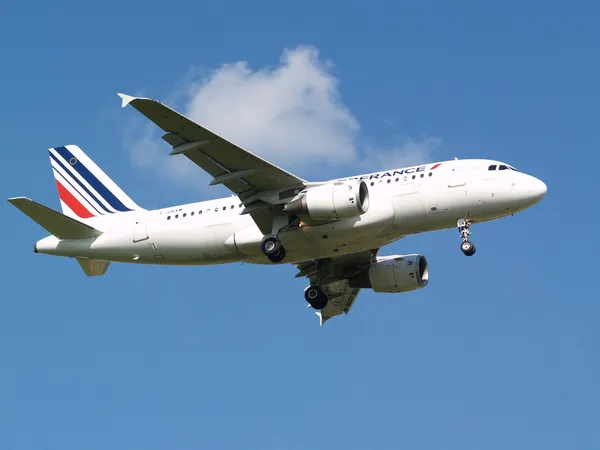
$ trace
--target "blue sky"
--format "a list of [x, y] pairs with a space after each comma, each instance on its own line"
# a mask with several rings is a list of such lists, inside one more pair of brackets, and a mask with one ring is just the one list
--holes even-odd
[[[346, 2], [344, 6], [310, 0], [289, 5], [278, 2], [101, 2], [93, 7], [81, 2], [2, 5], [0, 36], [3, 145], [0, 190], [4, 198], [23, 194], [52, 207], [59, 207], [46, 151], [47, 147], [78, 143], [137, 203], [149, 208], [227, 195], [223, 190], [207, 188], [208, 176], [164, 160], [168, 149], [131, 108], [122, 110], [116, 92], [147, 95], [168, 102], [301, 176], [311, 179], [361, 173], [390, 161], [483, 157], [503, 160], [545, 181], [550, 189], [543, 202], [517, 216], [472, 228], [478, 255], [464, 258], [455, 229], [411, 237], [384, 248], [382, 253], [423, 253], [430, 261], [431, 281], [425, 289], [400, 296], [362, 292], [350, 315], [330, 320], [322, 329], [303, 301], [304, 280], [294, 279], [294, 268], [241, 265], [195, 268], [139, 267], [113, 264], [105, 277], [87, 279], [74, 261], [32, 254], [32, 246], [45, 232], [5, 202], [0, 207], [2, 234], [7, 237], [0, 308], [0, 449], [294, 449], [597, 449], [600, 445], [599, 297], [593, 284], [598, 265], [596, 167], [599, 161], [600, 39], [598, 2], [505, 1], [493, 6], [474, 1]], [[267, 105], [288, 119], [274, 124]], [[301, 146], [312, 156], [303, 162], [293, 150]], [[328, 148], [344, 156], [335, 163]], [[254, 101], [257, 91], [270, 101]]]

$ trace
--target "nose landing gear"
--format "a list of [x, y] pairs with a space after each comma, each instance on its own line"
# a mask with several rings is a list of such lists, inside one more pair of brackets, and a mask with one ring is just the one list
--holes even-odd
[[470, 229], [470, 224], [467, 220], [463, 219], [459, 219], [457, 222], [457, 226], [462, 240], [461, 247], [462, 252], [467, 256], [471, 256], [475, 254], [476, 248], [474, 244], [468, 240], [468, 239], [471, 234]]
[[306, 300], [313, 309], [320, 310], [326, 307], [328, 302], [328, 297], [323, 291], [321, 287], [316, 285], [311, 285], [306, 288], [304, 292]]

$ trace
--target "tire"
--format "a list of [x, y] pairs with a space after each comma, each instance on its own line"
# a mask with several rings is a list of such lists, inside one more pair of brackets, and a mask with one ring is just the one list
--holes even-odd
[[461, 251], [467, 256], [471, 256], [475, 254], [476, 249], [474, 244], [469, 241], [464, 241], [461, 245]]
[[262, 242], [261, 247], [261, 251], [268, 257], [272, 256], [276, 256], [280, 251], [282, 247], [280, 241], [274, 238], [267, 238]]
[[281, 245], [279, 250], [276, 254], [272, 255], [267, 255], [268, 258], [271, 262], [276, 263], [282, 262], [286, 255], [286, 251], [284, 247], [282, 246]]
[[310, 304], [313, 309], [320, 310], [326, 307], [328, 302], [328, 298], [319, 286], [310, 286], [305, 289], [305, 297], [306, 301]]

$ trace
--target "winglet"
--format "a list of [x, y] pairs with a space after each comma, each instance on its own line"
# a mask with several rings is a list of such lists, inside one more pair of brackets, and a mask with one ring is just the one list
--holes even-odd
[[321, 311], [318, 311], [314, 313], [319, 317], [320, 322], [320, 326], [323, 326], [325, 322], [330, 318], [328, 317], [324, 319], [322, 314]]
[[136, 99], [136, 97], [131, 96], [121, 93], [116, 94], [122, 99], [122, 106], [123, 108], [127, 106], [130, 102]]

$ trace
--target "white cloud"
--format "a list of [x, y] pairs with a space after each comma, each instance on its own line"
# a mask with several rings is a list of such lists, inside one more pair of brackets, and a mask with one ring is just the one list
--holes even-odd
[[188, 116], [218, 133], [266, 158], [275, 158], [283, 163], [304, 164], [317, 160], [324, 161], [348, 162], [356, 158], [355, 139], [359, 127], [357, 121], [339, 99], [338, 82], [331, 74], [328, 65], [320, 61], [317, 50], [302, 47], [292, 51], [285, 51], [277, 68], [253, 71], [245, 61], [223, 66], [202, 82], [193, 84], [190, 89], [191, 99], [186, 109]]
[[[180, 88], [184, 114], [223, 137], [269, 160], [290, 170], [326, 165], [345, 166], [350, 171], [365, 173], [365, 167], [376, 170], [425, 162], [439, 144], [439, 138], [404, 139], [399, 147], [385, 150], [372, 148], [358, 149], [359, 122], [341, 100], [337, 80], [333, 75], [331, 63], [320, 59], [317, 49], [310, 47], [298, 47], [292, 50], [285, 50], [277, 67], [254, 70], [244, 61], [224, 65], [198, 80], [186, 80]], [[153, 125], [129, 133], [125, 143], [135, 164], [143, 168], [158, 167], [176, 180], [198, 182], [198, 169], [184, 157], [168, 157], [168, 147], [155, 133]], [[368, 163], [361, 155], [368, 158]]]

